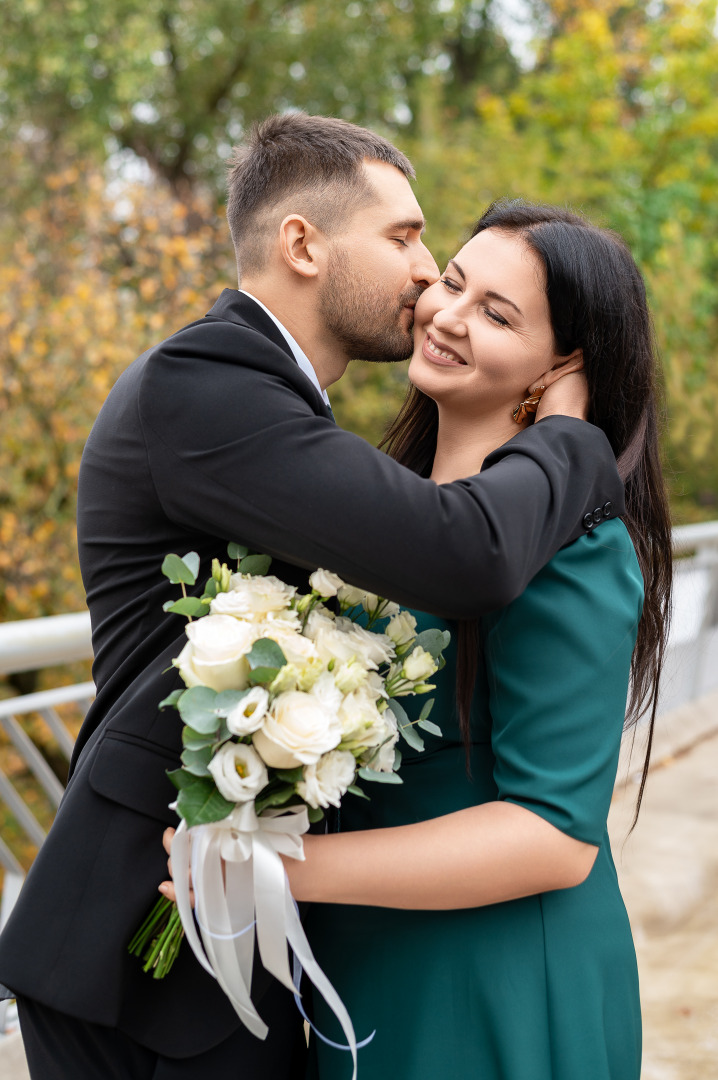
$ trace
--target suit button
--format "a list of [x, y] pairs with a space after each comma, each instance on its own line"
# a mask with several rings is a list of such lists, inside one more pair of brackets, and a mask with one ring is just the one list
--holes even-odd
[[593, 511], [593, 515], [592, 515], [594, 523], [596, 524], [600, 523], [603, 519], [603, 512], [601, 508], [597, 508]]
[[592, 514], [587, 512], [583, 519], [583, 525], [587, 530], [591, 530], [594, 526], [595, 522]]
[[603, 509], [603, 516], [607, 518], [610, 517], [613, 509], [612, 505], [613, 504], [609, 501], [604, 504]]

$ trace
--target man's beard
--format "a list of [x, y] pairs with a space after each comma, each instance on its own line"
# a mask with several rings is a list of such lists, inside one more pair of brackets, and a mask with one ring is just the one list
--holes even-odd
[[349, 358], [373, 362], [398, 362], [406, 359], [413, 354], [412, 320], [406, 330], [401, 324], [402, 312], [407, 305], [413, 305], [421, 294], [423, 289], [415, 287], [395, 299], [390, 299], [382, 288], [352, 268], [350, 260], [344, 252], [333, 249], [330, 255], [327, 279], [320, 300], [320, 312], [326, 327], [340, 344]]

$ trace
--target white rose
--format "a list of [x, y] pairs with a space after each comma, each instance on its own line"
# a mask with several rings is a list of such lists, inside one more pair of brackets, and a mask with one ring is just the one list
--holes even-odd
[[407, 644], [416, 637], [416, 620], [414, 616], [405, 611], [401, 611], [392, 617], [385, 630], [385, 634], [389, 637], [397, 648]]
[[354, 757], [350, 752], [334, 750], [323, 755], [316, 764], [304, 766], [303, 780], [297, 783], [296, 791], [312, 808], [325, 808], [330, 805], [339, 806], [341, 798], [354, 779], [356, 766]]
[[249, 692], [229, 713], [226, 718], [226, 724], [229, 731], [233, 734], [239, 736], [249, 735], [258, 729], [261, 725], [269, 704], [269, 695], [263, 687], [255, 686]]
[[344, 585], [342, 579], [332, 572], [321, 569], [317, 569], [309, 578], [310, 587], [315, 591], [324, 599], [335, 596]]
[[226, 615], [209, 615], [187, 624], [186, 631], [188, 641], [181, 653], [173, 662], [188, 687], [199, 685], [207, 686], [219, 692], [229, 689], [244, 689], [247, 685], [249, 669], [245, 654], [250, 651], [255, 638], [255, 631], [253, 626]]
[[337, 592], [338, 599], [344, 604], [351, 607], [361, 605], [365, 594], [364, 590], [355, 587], [350, 585], [344, 584]]
[[248, 744], [230, 742], [224, 744], [211, 760], [208, 767], [222, 796], [231, 802], [247, 802], [253, 800], [269, 781], [268, 771], [258, 753]]
[[237, 618], [253, 621], [261, 621], [270, 613], [280, 611], [289, 607], [296, 590], [272, 575], [264, 576], [253, 576], [234, 573], [230, 581], [230, 591], [221, 593], [211, 602], [210, 609], [212, 613], [232, 615]]
[[366, 694], [359, 690], [345, 696], [338, 711], [342, 734], [342, 744], [354, 748], [378, 745], [386, 735], [386, 723], [383, 716], [378, 710], [374, 701]]
[[317, 696], [299, 691], [289, 691], [276, 698], [270, 711], [265, 717], [262, 728], [253, 734], [253, 742], [258, 752], [269, 766], [282, 769], [290, 769], [302, 764], [315, 764], [321, 755], [335, 748], [341, 740], [342, 730], [337, 714], [323, 703]]
[[435, 673], [438, 669], [438, 664], [430, 654], [419, 646], [417, 646], [404, 661], [402, 667], [402, 673], [405, 678], [413, 682], [421, 682]]

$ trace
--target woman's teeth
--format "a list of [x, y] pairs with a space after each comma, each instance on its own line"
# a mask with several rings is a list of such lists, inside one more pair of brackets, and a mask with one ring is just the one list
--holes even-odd
[[456, 355], [450, 352], [439, 350], [427, 336], [427, 343], [429, 351], [438, 356], [460, 363], [462, 362]]

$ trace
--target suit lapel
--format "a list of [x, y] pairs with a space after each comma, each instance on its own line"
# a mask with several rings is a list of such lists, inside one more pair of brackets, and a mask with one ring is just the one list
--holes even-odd
[[[296, 365], [296, 360], [288, 343], [274, 322], [251, 297], [232, 289], [224, 289], [216, 302], [207, 314], [206, 318], [215, 318], [236, 323], [254, 330], [266, 337], [281, 348]], [[324, 415], [335, 422], [334, 413], [312, 385]]]

